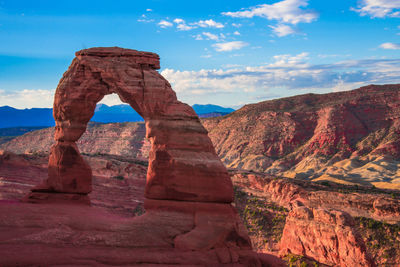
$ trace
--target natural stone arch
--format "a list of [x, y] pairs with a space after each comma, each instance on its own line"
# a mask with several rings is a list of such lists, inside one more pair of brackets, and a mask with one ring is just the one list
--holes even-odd
[[233, 201], [232, 183], [226, 169], [216, 154], [213, 145], [199, 119], [191, 107], [177, 100], [176, 95], [168, 82], [156, 71], [159, 67], [159, 55], [151, 53], [113, 47], [111, 48], [94, 48], [78, 51], [68, 70], [64, 73], [55, 93], [53, 114], [56, 121], [55, 143], [50, 152], [48, 178], [43, 184], [33, 189], [30, 198], [35, 198], [35, 192], [40, 194], [63, 193], [81, 195], [86, 195], [91, 192], [91, 184], [92, 176], [90, 167], [83, 159], [75, 143], [86, 130], [86, 126], [93, 115], [96, 105], [105, 95], [115, 93], [119, 95], [120, 99], [133, 107], [146, 121], [146, 136], [151, 142], [145, 197], [149, 199], [229, 203]]

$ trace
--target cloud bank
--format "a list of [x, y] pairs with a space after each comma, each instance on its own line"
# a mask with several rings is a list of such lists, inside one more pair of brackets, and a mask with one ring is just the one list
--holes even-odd
[[359, 0], [358, 8], [351, 8], [351, 10], [358, 12], [362, 16], [369, 16], [373, 18], [396, 17], [400, 17], [400, 1], [398, 0], [361, 0], [360, 2]]
[[182, 71], [170, 69], [166, 69], [162, 71], [162, 75], [169, 80], [179, 95], [185, 98], [195, 95], [238, 94], [247, 94], [247, 99], [242, 100], [249, 102], [251, 101], [250, 94], [253, 98], [255, 97], [273, 93], [274, 96], [281, 96], [312, 92], [325, 92], [355, 89], [361, 86], [371, 84], [400, 83], [400, 59], [380, 59], [348, 60], [330, 64], [326, 64], [314, 65], [307, 62], [309, 57], [308, 53], [303, 53], [296, 55], [275, 55], [272, 63], [266, 64], [261, 66], [237, 68], [193, 71]]
[[384, 43], [379, 46], [380, 48], [388, 50], [400, 50], [400, 44], [396, 43], [392, 43], [388, 42], [389, 43]]
[[308, 0], [282, 0], [284, 1], [277, 2], [273, 4], [263, 4], [248, 8], [240, 11], [232, 12], [223, 12], [222, 15], [229, 16], [235, 18], [247, 18], [260, 17], [269, 20], [277, 21], [279, 23], [275, 26], [270, 26], [273, 30], [273, 32], [276, 36], [281, 37], [296, 33], [297, 31], [290, 25], [296, 25], [300, 23], [310, 23], [318, 18], [318, 14], [315, 12], [306, 8], [308, 5]]
[[216, 51], [221, 52], [225, 52], [229, 51], [238, 50], [248, 45], [248, 43], [241, 41], [230, 41], [232, 42], [217, 43], [212, 45], [215, 49]]

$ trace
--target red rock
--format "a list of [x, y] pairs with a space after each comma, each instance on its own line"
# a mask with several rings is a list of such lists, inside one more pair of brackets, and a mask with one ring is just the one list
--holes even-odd
[[[132, 264], [188, 265], [223, 266], [262, 266], [258, 256], [252, 250], [248, 235], [234, 207], [230, 204], [233, 199], [233, 187], [228, 172], [218, 157], [204, 127], [191, 107], [178, 101], [169, 84], [155, 69], [159, 68], [158, 58], [155, 54], [117, 48], [95, 48], [77, 52], [76, 57], [57, 88], [54, 101], [54, 117], [56, 121], [54, 136], [56, 142], [51, 150], [48, 167], [48, 178], [25, 198], [25, 202], [50, 203], [36, 208], [22, 204], [13, 207], [11, 218], [0, 218], [1, 250], [14, 249], [14, 243], [22, 246], [22, 257], [18, 260], [13, 253], [0, 253], [0, 265], [80, 265], [87, 259], [95, 260], [95, 265], [106, 263], [111, 265]], [[146, 120], [146, 136], [150, 139], [151, 145], [145, 192], [145, 215], [126, 220], [110, 219], [83, 205], [73, 205], [59, 206], [74, 201], [78, 204], [87, 204], [89, 200], [87, 194], [91, 192], [92, 180], [92, 170], [80, 154], [75, 142], [82, 136], [98, 102], [105, 94], [117, 93], [123, 101], [128, 103]], [[113, 255], [99, 260], [99, 254], [108, 252], [109, 247], [118, 247], [117, 254], [128, 248], [132, 250], [129, 259], [124, 262], [123, 258]], [[35, 221], [41, 226], [30, 230], [32, 214], [50, 214], [46, 217], [39, 216]], [[30, 246], [42, 248], [43, 258], [28, 253]], [[59, 260], [54, 247], [64, 247], [64, 255], [75, 255]], [[1, 230], [5, 228], [16, 227], [14, 219], [18, 221], [16, 235]], [[6, 214], [9, 207], [0, 205], [0, 214]], [[107, 162], [105, 169], [112, 171], [112, 162]], [[80, 253], [76, 255], [76, 248], [80, 248]], [[148, 250], [142, 255], [142, 249]]]
[[[226, 116], [202, 120], [205, 128], [209, 131], [209, 135], [215, 146], [218, 154], [227, 167], [285, 176], [284, 172], [299, 167], [292, 173], [300, 178], [317, 178], [323, 174], [325, 168], [340, 160], [346, 159], [357, 156], [365, 156], [365, 164], [370, 160], [367, 156], [386, 156], [400, 160], [400, 142], [397, 136], [400, 129], [400, 84], [392, 85], [370, 85], [351, 91], [323, 94], [307, 94], [246, 105], [240, 109]], [[314, 166], [309, 173], [309, 164], [304, 164], [306, 168], [302, 171], [300, 162], [315, 158], [321, 162], [319, 166]]]
[[[399, 185], [395, 181], [399, 176], [393, 170], [392, 165], [398, 165], [400, 158], [400, 142], [398, 136], [400, 129], [400, 103], [399, 85], [372, 85], [349, 91], [319, 95], [309, 94], [262, 102], [245, 106], [239, 110], [223, 117], [206, 119], [202, 121], [222, 160], [228, 167], [263, 172], [279, 176], [315, 180], [327, 180], [386, 188], [399, 189]], [[43, 136], [44, 130], [34, 138], [29, 134], [2, 145], [4, 149], [16, 152], [35, 151], [46, 145], [42, 151], [47, 151], [51, 141]], [[109, 145], [104, 140], [108, 135], [96, 134], [96, 141], [88, 141], [87, 136], [79, 140], [78, 145], [82, 152], [110, 152], [114, 154], [121, 154], [121, 152], [108, 149]], [[167, 107], [162, 106], [170, 116], [177, 118], [174, 122], [164, 117], [168, 123], [177, 123], [179, 117], [194, 116], [190, 107], [172, 101]], [[141, 71], [130, 70], [129, 75], [122, 75], [127, 79], [135, 80], [139, 87], [143, 84]], [[75, 123], [74, 130], [66, 130], [62, 138], [69, 139], [83, 130], [83, 126]], [[115, 82], [112, 77], [117, 75], [111, 69], [107, 74], [96, 68], [103, 80], [107, 78], [111, 84]], [[143, 128], [132, 127], [142, 135], [133, 135], [131, 142], [137, 142], [140, 137], [144, 140]], [[140, 92], [136, 92], [136, 102], [131, 104], [139, 110], [141, 103], [138, 99], [144, 98]], [[129, 142], [120, 148], [126, 154], [138, 155], [135, 151], [128, 152]], [[143, 152], [140, 156], [147, 155], [151, 145], [139, 146]], [[118, 51], [112, 58], [121, 62], [126, 59]], [[143, 73], [153, 81], [158, 79], [145, 69]], [[80, 60], [85, 62], [92, 60], [96, 56], [86, 56]], [[381, 165], [380, 169], [369, 168], [368, 163]], [[159, 125], [159, 120], [146, 121], [152, 125]], [[378, 158], [382, 156], [386, 164], [382, 166]], [[96, 58], [106, 61], [108, 57], [102, 56]], [[170, 136], [168, 141], [181, 139]], [[200, 139], [203, 134], [192, 134]], [[60, 122], [58, 128], [67, 127]], [[193, 148], [193, 144], [179, 144], [179, 146], [189, 145]], [[116, 92], [118, 88], [108, 89]], [[147, 107], [150, 111], [156, 107]], [[207, 140], [205, 147], [209, 145]]]
[[383, 197], [378, 197], [374, 200], [373, 205], [374, 213], [378, 216], [384, 217], [387, 216], [392, 216], [400, 218], [400, 201], [397, 199], [391, 199]]
[[59, 142], [52, 147], [49, 159], [48, 172], [50, 178], [46, 181], [50, 191], [86, 194], [90, 193], [92, 189], [92, 172], [90, 167], [84, 160], [80, 154], [78, 149], [75, 143], [63, 142]]
[[280, 245], [281, 250], [279, 254], [284, 255], [291, 253], [304, 256], [328, 265], [348, 267], [346, 266], [376, 266], [367, 252], [364, 242], [354, 226], [354, 220], [350, 215], [344, 212], [340, 211], [320, 209], [312, 209], [305, 207], [297, 207], [290, 212], [287, 218]]
[[[155, 266], [219, 266], [262, 267], [257, 254], [228, 236], [224, 244], [216, 242], [210, 249], [182, 249], [175, 247], [174, 242], [176, 238], [196, 229], [195, 218], [198, 210], [210, 210], [213, 206], [217, 206], [216, 210], [226, 210], [228, 204], [208, 203], [191, 203], [179, 201], [165, 201], [163, 209], [151, 208], [142, 216], [130, 218], [122, 218], [100, 210], [96, 208], [80, 205], [68, 205], [62, 204], [41, 205], [25, 203], [0, 203], [0, 266], [54, 266], [58, 265], [71, 266], [134, 266], [138, 265]], [[181, 205], [185, 207], [181, 210], [175, 208]], [[152, 203], [164, 201], [151, 200]]]
[[125, 102], [131, 105], [146, 121], [146, 134], [151, 144], [145, 196], [152, 199], [163, 199], [230, 203], [233, 199], [233, 187], [226, 169], [216, 154], [213, 146], [197, 116], [191, 107], [178, 101], [170, 85], [155, 69], [159, 68], [159, 58], [156, 54], [113, 47], [115, 48], [92, 48], [77, 52], [76, 57], [58, 85], [55, 95], [53, 112], [56, 124], [54, 137], [56, 141], [49, 159], [49, 176], [41, 190], [68, 193], [90, 193], [91, 175], [90, 169], [81, 158], [75, 144], [85, 131], [87, 123], [93, 115], [96, 104], [107, 94], [116, 93]]
[[207, 250], [217, 248], [242, 248], [251, 249], [251, 244], [246, 231], [236, 211], [231, 204], [210, 203], [190, 202], [183, 202], [159, 200], [153, 200], [147, 199], [145, 202], [145, 208], [147, 212], [157, 211], [180, 212], [187, 214], [191, 214], [194, 218], [192, 230], [181, 235], [177, 235], [174, 240], [174, 246], [179, 249], [186, 250]]
[[[277, 179], [272, 176], [260, 173], [256, 174], [245, 174], [239, 173], [232, 176], [233, 183], [243, 189], [254, 189], [267, 199], [289, 209], [300, 206], [306, 206], [311, 208], [335, 209], [344, 211], [354, 217], [366, 217], [381, 221], [393, 222], [394, 223], [400, 222], [400, 201], [389, 195], [390, 191], [385, 194], [383, 190], [381, 193], [374, 192], [369, 192], [369, 188], [356, 187], [361, 192], [347, 193], [343, 193], [337, 192], [342, 189], [346, 190], [346, 186], [340, 186], [332, 184], [328, 188], [308, 181], [304, 181], [281, 178]], [[355, 190], [351, 186], [349, 190]]]

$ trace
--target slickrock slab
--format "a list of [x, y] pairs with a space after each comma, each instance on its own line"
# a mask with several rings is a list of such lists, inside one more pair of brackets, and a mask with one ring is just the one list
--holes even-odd
[[[252, 252], [250, 246], [245, 249], [235, 246], [235, 240], [231, 239], [230, 247], [225, 246], [219, 247], [217, 243], [205, 249], [194, 249], [190, 247], [177, 248], [174, 244], [177, 236], [186, 235], [196, 228], [199, 220], [202, 215], [170, 209], [150, 209], [142, 216], [127, 219], [108, 213], [96, 208], [79, 205], [13, 203], [2, 201], [0, 205], [0, 266], [43, 266], [66, 265], [80, 266], [86, 264], [98, 266], [107, 265], [116, 266], [120, 265], [159, 264], [166, 266], [226, 266], [261, 266], [256, 253]], [[221, 241], [221, 235], [216, 235], [213, 241]], [[221, 227], [220, 234], [231, 227]], [[223, 234], [222, 238], [232, 237]], [[234, 220], [229, 226], [236, 225]], [[214, 216], [205, 215], [210, 219]], [[206, 203], [205, 205], [220, 205]], [[191, 204], [185, 204], [188, 208]]]

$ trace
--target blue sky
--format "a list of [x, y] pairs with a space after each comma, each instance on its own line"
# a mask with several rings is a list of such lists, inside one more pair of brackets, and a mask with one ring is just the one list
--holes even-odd
[[[228, 107], [239, 107], [244, 104], [310, 92], [321, 93], [353, 89], [369, 84], [400, 83], [400, 0], [342, 0], [334, 1], [312, 0], [285, 0], [247, 1], [231, 0], [175, 1], [171, 0], [123, 1], [116, 0], [110, 1], [40, 1], [0, 0], [0, 106], [7, 105], [20, 108], [41, 107], [51, 107], [54, 91], [63, 73], [67, 69], [77, 50], [97, 46], [116, 46], [159, 53], [161, 60], [160, 73], [170, 81], [180, 100], [190, 104], [216, 104]], [[119, 100], [111, 95], [102, 101], [108, 104], [118, 104]]]

